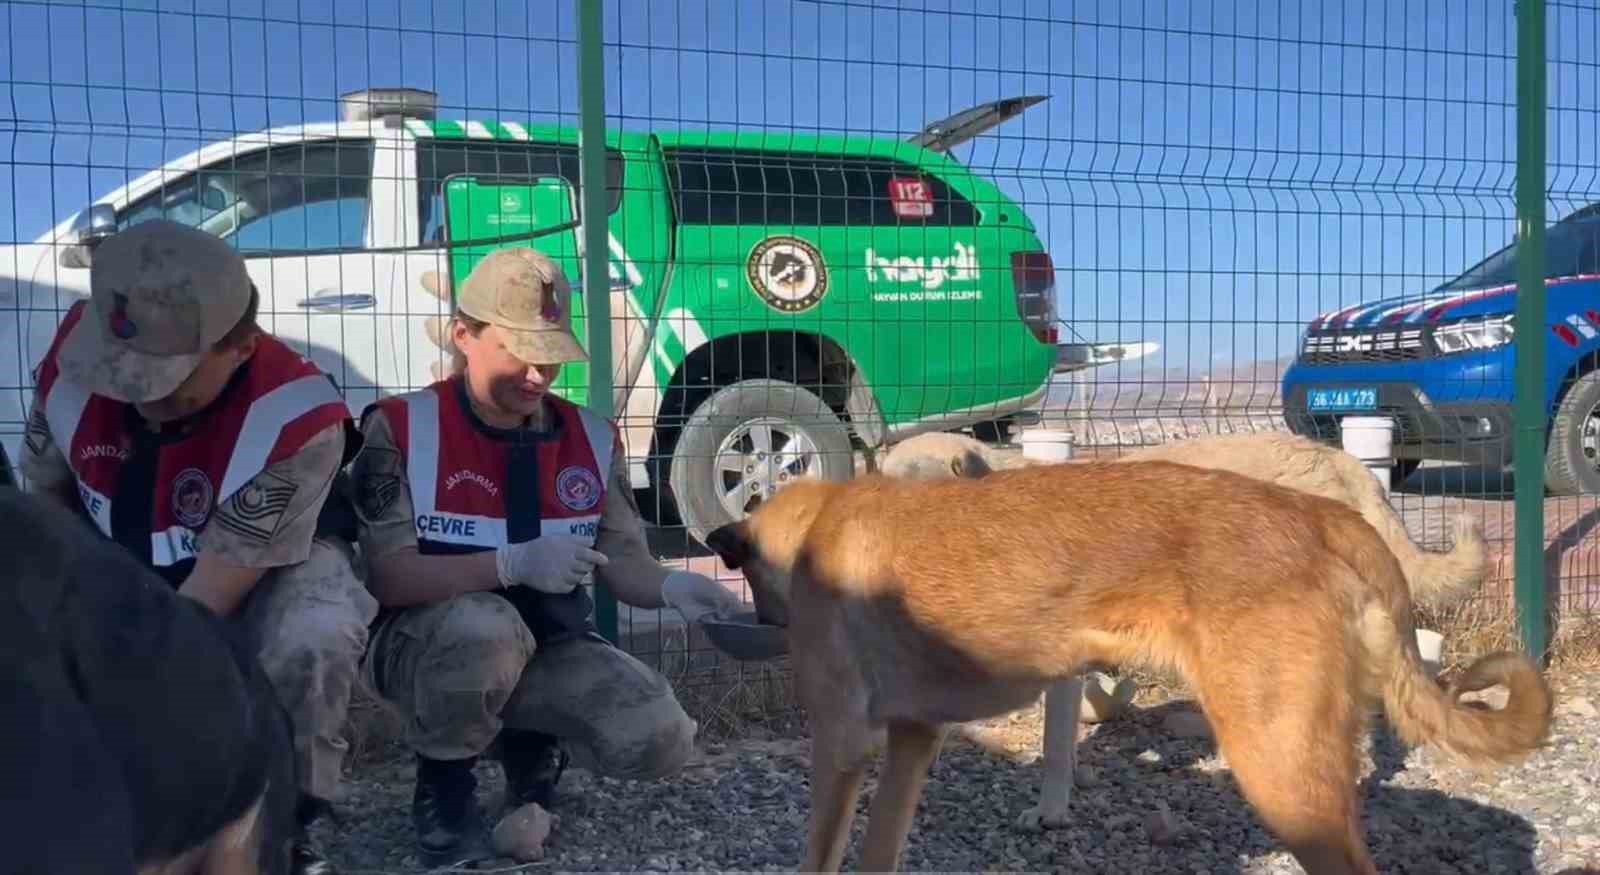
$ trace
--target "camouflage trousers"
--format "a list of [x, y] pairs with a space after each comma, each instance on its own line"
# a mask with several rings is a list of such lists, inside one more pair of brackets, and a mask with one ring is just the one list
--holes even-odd
[[254, 588], [237, 616], [256, 643], [259, 661], [292, 719], [297, 766], [301, 791], [332, 802], [339, 799], [343, 761], [349, 746], [342, 735], [351, 693], [358, 678], [361, 657], [367, 645], [368, 628], [379, 608], [352, 566], [353, 550], [341, 538], [318, 538], [304, 562], [271, 570]]
[[383, 619], [376, 628], [363, 667], [368, 684], [405, 714], [409, 746], [423, 756], [444, 761], [483, 754], [503, 727], [538, 731], [558, 738], [576, 766], [609, 777], [649, 780], [675, 773], [692, 754], [697, 725], [680, 706], [667, 679], [630, 655], [602, 640], [581, 637], [540, 648], [518, 612], [507, 600], [493, 593], [470, 593], [442, 602], [405, 609]]

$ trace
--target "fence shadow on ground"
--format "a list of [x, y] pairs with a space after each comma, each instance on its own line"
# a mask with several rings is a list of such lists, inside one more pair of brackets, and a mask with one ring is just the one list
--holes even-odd
[[[1041, 832], [1018, 828], [1017, 817], [1037, 800], [1042, 767], [951, 736], [932, 769], [907, 842], [902, 868], [907, 871], [1147, 872], [1203, 870], [1228, 875], [1278, 870], [1286, 861], [1282, 846], [1266, 832], [1207, 738], [1178, 737], [1163, 724], [1173, 714], [1194, 710], [1191, 702], [1176, 701], [1145, 708], [1098, 727], [1079, 743], [1079, 763], [1095, 776], [1075, 792], [1068, 824]], [[715, 838], [693, 849], [694, 859], [716, 869], [749, 869], [757, 861], [793, 866], [803, 845], [809, 806], [807, 732], [798, 728], [770, 742], [711, 746], [682, 773], [658, 781], [601, 783], [579, 773], [564, 783], [563, 825], [550, 844], [545, 866], [588, 868], [602, 848], [612, 869], [648, 866], [686, 854], [679, 832], [688, 827]], [[1370, 753], [1375, 767], [1362, 783], [1363, 836], [1380, 871], [1535, 873], [1534, 825], [1518, 814], [1442, 792], [1405, 786], [1405, 750], [1378, 724]], [[398, 862], [411, 853], [408, 820], [410, 762], [398, 757], [367, 767], [354, 776], [354, 796], [344, 807], [352, 822], [329, 837], [341, 861], [360, 870], [416, 871]], [[845, 866], [856, 865], [882, 758], [874, 764], [860, 797]], [[665, 805], [673, 811], [673, 830], [633, 829], [629, 847], [603, 838], [619, 824], [651, 823]], [[1161, 842], [1152, 837], [1145, 821], [1164, 803], [1179, 821], [1176, 836]], [[486, 766], [485, 800], [498, 793], [497, 771]]]
[[[1028, 867], [1063, 872], [1184, 871], [1203, 863], [1209, 872], [1237, 875], [1262, 869], [1258, 858], [1284, 852], [1240, 794], [1231, 772], [1218, 759], [1211, 739], [1178, 738], [1161, 727], [1168, 715], [1194, 710], [1189, 703], [1172, 701], [1099, 726], [1078, 744], [1078, 762], [1096, 777], [1073, 793], [1071, 823], [1036, 835], [1024, 848]], [[1375, 768], [1362, 782], [1363, 836], [1379, 871], [1535, 872], [1535, 827], [1519, 814], [1434, 790], [1397, 786], [1393, 781], [1405, 771], [1405, 751], [1381, 725], [1375, 728], [1371, 755]], [[935, 765], [918, 823], [924, 826], [946, 819], [940, 813], [966, 804], [964, 794], [950, 790], [952, 784], [995, 787], [1002, 814], [1013, 819], [1037, 799], [1043, 761], [1023, 764], [968, 744], [951, 743]], [[1177, 819], [1177, 835], [1158, 842], [1145, 823], [1163, 803]], [[912, 863], [949, 870], [986, 864], [979, 854], [969, 860], [920, 857], [915, 848], [907, 848]]]

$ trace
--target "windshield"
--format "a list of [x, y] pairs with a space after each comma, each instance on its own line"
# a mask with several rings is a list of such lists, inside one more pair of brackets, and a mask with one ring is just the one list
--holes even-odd
[[[1600, 214], [1589, 213], [1563, 220], [1547, 229], [1546, 236], [1547, 269], [1545, 279], [1600, 274]], [[1513, 242], [1451, 281], [1439, 287], [1438, 291], [1460, 291], [1511, 285], [1517, 282], [1517, 243]]]

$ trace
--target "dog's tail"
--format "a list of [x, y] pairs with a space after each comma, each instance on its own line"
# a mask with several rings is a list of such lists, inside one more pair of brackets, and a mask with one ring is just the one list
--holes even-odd
[[1435, 609], [1448, 608], [1461, 600], [1482, 582], [1488, 572], [1488, 550], [1480, 525], [1471, 515], [1463, 513], [1453, 521], [1453, 548], [1448, 551], [1434, 551], [1421, 548], [1412, 539], [1403, 521], [1378, 482], [1354, 456], [1341, 452], [1334, 455], [1340, 465], [1340, 476], [1356, 500], [1356, 509], [1379, 534], [1400, 563], [1414, 602]]
[[1378, 531], [1401, 564], [1413, 599], [1418, 604], [1437, 609], [1452, 607], [1482, 583], [1488, 568], [1488, 550], [1479, 522], [1463, 513], [1452, 522], [1453, 548], [1447, 551], [1431, 551], [1416, 545], [1391, 505], [1383, 500], [1381, 507], [1362, 508], [1363, 515]]
[[[1501, 764], [1517, 761], [1543, 745], [1551, 722], [1553, 697], [1546, 681], [1531, 658], [1512, 652], [1495, 652], [1477, 660], [1446, 688], [1425, 674], [1409, 623], [1398, 623], [1387, 610], [1375, 603], [1366, 606], [1361, 622], [1361, 635], [1381, 687], [1385, 712], [1403, 740], [1412, 745], [1429, 743], [1448, 753], [1471, 761]], [[1497, 710], [1458, 701], [1460, 694], [1486, 689], [1499, 683], [1510, 691], [1505, 707]]]

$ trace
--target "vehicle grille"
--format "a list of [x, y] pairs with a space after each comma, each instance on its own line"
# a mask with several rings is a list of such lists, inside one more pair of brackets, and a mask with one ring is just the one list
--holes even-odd
[[1422, 329], [1393, 329], [1383, 330], [1327, 332], [1307, 336], [1301, 351], [1301, 360], [1308, 364], [1383, 363], [1421, 359], [1425, 353]]

